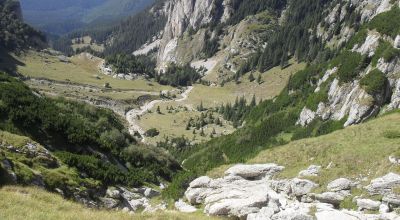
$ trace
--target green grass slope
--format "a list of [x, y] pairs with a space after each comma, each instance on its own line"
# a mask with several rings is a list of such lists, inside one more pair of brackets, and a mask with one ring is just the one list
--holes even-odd
[[96, 220], [100, 219], [109, 220], [122, 220], [135, 219], [139, 220], [143, 219], [166, 220], [184, 220], [189, 219], [193, 220], [210, 219], [219, 219], [217, 218], [208, 217], [200, 213], [188, 214], [180, 213], [176, 211], [168, 211], [150, 214], [137, 214], [131, 215], [127, 213], [120, 212], [89, 209], [79, 204], [62, 199], [62, 197], [58, 195], [50, 193], [38, 188], [27, 188], [12, 186], [8, 186], [0, 189], [0, 204], [1, 210], [0, 215], [0, 219], [5, 220], [23, 220], [28, 219], [32, 220], [47, 219], [70, 220], [80, 219], [81, 220]]

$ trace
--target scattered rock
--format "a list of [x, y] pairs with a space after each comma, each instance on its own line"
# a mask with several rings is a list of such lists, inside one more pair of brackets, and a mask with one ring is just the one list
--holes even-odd
[[109, 187], [106, 192], [106, 196], [110, 198], [117, 199], [119, 199], [121, 196], [120, 191], [113, 187]]
[[400, 196], [392, 193], [391, 194], [385, 195], [382, 199], [382, 201], [394, 207], [400, 207]]
[[309, 193], [315, 188], [319, 185], [309, 180], [296, 178], [291, 181], [291, 193], [295, 196], [301, 196], [305, 195]]
[[119, 201], [115, 199], [109, 198], [100, 198], [100, 199], [102, 202], [105, 208], [110, 209], [116, 208], [119, 204]]
[[263, 220], [270, 219], [273, 214], [274, 216], [275, 212], [272, 208], [268, 207], [264, 207], [257, 213], [252, 213], [247, 216], [247, 220]]
[[137, 211], [138, 209], [145, 208], [147, 207], [149, 203], [148, 199], [144, 198], [140, 198], [142, 199], [136, 199], [129, 201], [129, 204], [131, 208], [133, 211]]
[[379, 208], [381, 204], [381, 202], [368, 199], [357, 199], [357, 206], [358, 206], [360, 210], [379, 210]]
[[181, 200], [175, 202], [175, 207], [178, 211], [186, 213], [190, 213], [195, 212], [198, 210], [195, 207], [188, 204]]
[[335, 192], [345, 190], [350, 190], [353, 184], [353, 182], [348, 179], [344, 178], [339, 178], [329, 183], [327, 187], [328, 190], [331, 191]]
[[157, 191], [150, 188], [146, 188], [144, 192], [145, 193], [143, 193], [146, 198], [152, 198], [160, 195], [160, 192]]
[[299, 177], [314, 176], [318, 176], [319, 173], [321, 169], [321, 166], [313, 165], [310, 166], [305, 170], [300, 171], [299, 173]]
[[344, 196], [338, 193], [334, 192], [323, 192], [325, 193], [315, 195], [315, 199], [323, 203], [326, 203], [331, 204], [336, 206], [340, 204], [345, 198]]
[[389, 158], [388, 158], [391, 163], [397, 165], [399, 165], [400, 163], [400, 158], [396, 158], [395, 156], [389, 156]]
[[260, 164], [248, 165], [240, 164], [232, 167], [228, 169], [225, 173], [225, 175], [238, 176], [239, 176], [246, 179], [257, 179], [262, 178], [266, 176], [270, 176], [275, 174], [283, 170], [284, 168], [283, 166], [279, 166], [275, 164]]
[[400, 175], [393, 173], [388, 173], [388, 174], [382, 177], [372, 180], [370, 184], [366, 187], [367, 191], [371, 194], [380, 194], [385, 195], [390, 193], [394, 187], [400, 186]]

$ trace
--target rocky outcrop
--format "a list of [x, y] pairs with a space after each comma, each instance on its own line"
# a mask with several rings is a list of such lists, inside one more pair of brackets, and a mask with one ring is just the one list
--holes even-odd
[[376, 34], [369, 34], [363, 44], [359, 46], [360, 45], [355, 45], [353, 49], [353, 51], [360, 53], [363, 55], [367, 55], [370, 57], [372, 57], [375, 53], [375, 51], [379, 45], [379, 43], [380, 35], [375, 33]]
[[391, 193], [393, 189], [394, 188], [400, 186], [400, 175], [393, 173], [388, 173], [387, 175], [377, 178], [371, 181], [371, 182], [366, 188], [369, 193], [373, 194], [377, 194], [386, 195]]
[[300, 116], [296, 124], [297, 125], [305, 126], [311, 123], [315, 118], [316, 117], [316, 113], [306, 107], [304, 107], [300, 114]]
[[[315, 216], [317, 220], [333, 220], [342, 219], [346, 220], [369, 219], [398, 219], [400, 216], [394, 212], [392, 207], [398, 207], [400, 204], [400, 197], [392, 193], [385, 195], [381, 202], [358, 197], [354, 202], [359, 206], [359, 211], [352, 211], [343, 209], [339, 209], [341, 203], [349, 196], [351, 196], [351, 187], [356, 186], [354, 182], [345, 178], [341, 178], [334, 180], [328, 184], [328, 188], [329, 192], [323, 192], [319, 194], [315, 194], [311, 192], [319, 185], [309, 180], [296, 178], [292, 179], [274, 179], [276, 172], [269, 176], [267, 170], [270, 170], [271, 164], [257, 164], [255, 165], [237, 165], [227, 170], [224, 177], [215, 179], [204, 176], [196, 179], [190, 183], [190, 186], [185, 193], [186, 199], [192, 204], [203, 204], [205, 213], [210, 215], [231, 216], [249, 220], [261, 220], [314, 219], [310, 214], [311, 211], [315, 212]], [[398, 177], [398, 174], [390, 174], [379, 179], [371, 181], [371, 187], [379, 189], [386, 189], [378, 192], [385, 192], [387, 188], [394, 187]], [[183, 207], [190, 207], [182, 201], [178, 201], [175, 205], [179, 211]], [[379, 214], [367, 214], [362, 211], [376, 211], [380, 210]], [[274, 163], [272, 167], [278, 167]], [[191, 212], [196, 209], [190, 208]]]
[[[218, 1], [216, 0], [172, 0], [166, 3], [166, 13], [168, 18], [160, 44], [160, 48], [158, 56], [158, 65], [162, 70], [169, 62], [177, 62], [175, 53], [178, 45], [178, 39], [183, 36], [184, 32], [190, 28], [196, 30], [201, 26], [213, 22], [218, 22], [227, 20], [233, 12], [233, 8], [231, 5], [231, 0]], [[223, 10], [223, 14], [214, 13], [219, 10]]]

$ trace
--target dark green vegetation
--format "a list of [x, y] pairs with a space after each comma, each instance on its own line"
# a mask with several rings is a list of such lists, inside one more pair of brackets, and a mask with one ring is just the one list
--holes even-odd
[[6, 49], [9, 50], [20, 50], [24, 48], [31, 47], [45, 46], [45, 39], [44, 35], [27, 25], [22, 22], [22, 17], [20, 10], [20, 6], [18, 1], [8, 0], [0, 0], [0, 50]]
[[[113, 55], [119, 53], [123, 53], [130, 54], [158, 34], [164, 27], [166, 23], [166, 17], [155, 12], [150, 12], [150, 10], [145, 10], [118, 22], [112, 24], [104, 23], [95, 24], [90, 26], [67, 34], [59, 38], [52, 39], [52, 43], [53, 47], [62, 52], [70, 55], [74, 53], [71, 48], [71, 40], [78, 37], [89, 36], [97, 43], [106, 45], [105, 51], [101, 55]], [[157, 0], [151, 7], [155, 9], [154, 11], [160, 10], [163, 6], [164, 0]], [[113, 40], [110, 45], [108, 41], [111, 36]]]
[[98, 23], [111, 22], [119, 21], [117, 20], [132, 15], [135, 13], [142, 10], [154, 2], [151, 0], [88, 0], [84, 1], [80, 0], [70, 0], [66, 1], [62, 0], [21, 0], [22, 8], [24, 16], [28, 23], [44, 31], [55, 34], [62, 34], [90, 25]]
[[367, 58], [366, 57], [362, 57], [359, 53], [355, 52], [351, 52], [346, 50], [337, 57], [332, 61], [332, 66], [337, 66], [338, 68], [338, 72], [339, 80], [342, 82], [349, 82], [353, 80], [358, 74], [359, 70], [366, 67], [365, 65], [368, 65], [368, 63], [364, 63], [364, 61], [368, 62]]
[[144, 56], [142, 55], [138, 56], [122, 54], [114, 54], [116, 55], [111, 55], [106, 57], [105, 61], [106, 65], [110, 65], [112, 66], [114, 71], [118, 73], [128, 73], [145, 74], [152, 78], [155, 76], [155, 71], [156, 65], [155, 61], [148, 57], [149, 56]]
[[374, 69], [365, 76], [360, 81], [361, 86], [365, 89], [365, 91], [369, 93], [369, 94], [373, 94], [373, 95], [382, 93], [384, 89], [386, 84], [387, 84], [387, 80], [384, 73], [377, 69]]
[[396, 37], [399, 33], [400, 35], [400, 8], [398, 7], [393, 7], [390, 11], [382, 13], [378, 15], [369, 23], [368, 28], [372, 30], [375, 29], [379, 32], [386, 35], [393, 37]]
[[180, 86], [190, 86], [194, 83], [201, 78], [199, 71], [193, 68], [188, 64], [183, 66], [179, 66], [173, 63], [169, 66], [165, 72], [166, 73], [158, 74], [156, 77], [156, 81], [163, 85]]
[[[91, 178], [101, 181], [103, 185], [122, 184], [132, 186], [150, 182], [158, 183], [160, 177], [168, 180], [174, 171], [179, 169], [179, 165], [165, 152], [151, 147], [144, 147], [137, 145], [136, 141], [124, 130], [124, 126], [121, 122], [110, 110], [100, 109], [84, 104], [62, 99], [51, 99], [42, 97], [30, 89], [20, 81], [2, 73], [0, 73], [0, 130], [7, 131], [12, 133], [29, 137], [52, 150], [62, 162], [85, 173]], [[48, 184], [50, 188], [60, 185], [59, 181], [57, 184]], [[48, 178], [53, 177], [49, 174]]]

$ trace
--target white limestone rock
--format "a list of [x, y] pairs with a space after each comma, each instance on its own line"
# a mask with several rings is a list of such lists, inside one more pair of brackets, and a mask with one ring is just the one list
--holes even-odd
[[372, 200], [370, 199], [357, 199], [357, 206], [358, 206], [360, 210], [379, 210], [379, 208], [381, 204], [381, 202]]
[[397, 35], [394, 41], [394, 47], [398, 49], [400, 49], [400, 35]]
[[236, 165], [228, 169], [225, 173], [225, 175], [235, 176], [239, 176], [246, 179], [250, 178], [251, 179], [258, 178], [262, 178], [266, 176], [270, 176], [275, 174], [283, 170], [284, 168], [283, 166], [279, 166], [271, 163], [272, 164], [256, 164], [250, 165], [242, 164]]
[[360, 53], [363, 55], [367, 55], [370, 57], [372, 57], [375, 53], [375, 51], [379, 45], [379, 41], [380, 37], [378, 34], [368, 34], [367, 38], [366, 38], [364, 43], [360, 46], [356, 45], [355, 46], [353, 49], [353, 51]]
[[388, 173], [388, 174], [379, 178], [377, 178], [371, 181], [371, 182], [366, 188], [369, 193], [374, 194], [380, 194], [384, 195], [389, 194], [392, 190], [394, 188], [400, 186], [400, 175], [393, 173]]
[[305, 195], [309, 193], [315, 188], [319, 185], [309, 180], [296, 178], [291, 181], [291, 193], [295, 196], [301, 196]]
[[113, 187], [109, 187], [106, 192], [106, 196], [110, 198], [117, 199], [119, 199], [121, 196], [120, 191]]
[[263, 207], [258, 213], [254, 213], [250, 214], [247, 216], [247, 220], [266, 220], [270, 219], [273, 214], [275, 214], [275, 212], [272, 208], [268, 207]]
[[323, 202], [321, 203], [326, 203], [335, 205], [339, 205], [345, 198], [344, 196], [339, 193], [333, 192], [323, 192], [325, 193], [315, 195], [315, 199], [318, 201]]
[[305, 106], [300, 114], [299, 120], [296, 123], [296, 125], [300, 125], [304, 127], [305, 126], [309, 124], [315, 119], [316, 115], [316, 113], [306, 107]]
[[193, 188], [197, 188], [208, 187], [210, 183], [213, 180], [207, 176], [203, 176], [201, 177], [200, 177], [194, 180], [190, 183], [189, 187]]
[[345, 190], [350, 190], [353, 184], [353, 182], [348, 179], [344, 178], [340, 178], [330, 182], [327, 186], [327, 190], [335, 192]]
[[197, 211], [197, 209], [193, 206], [190, 205], [186, 203], [182, 200], [180, 198], [180, 200], [175, 202], [175, 204], [174, 204], [176, 209], [181, 212], [188, 213], [192, 213]]
[[312, 165], [310, 166], [305, 170], [300, 171], [298, 175], [300, 177], [314, 176], [318, 176], [319, 173], [321, 169], [321, 166], [316, 165]]

